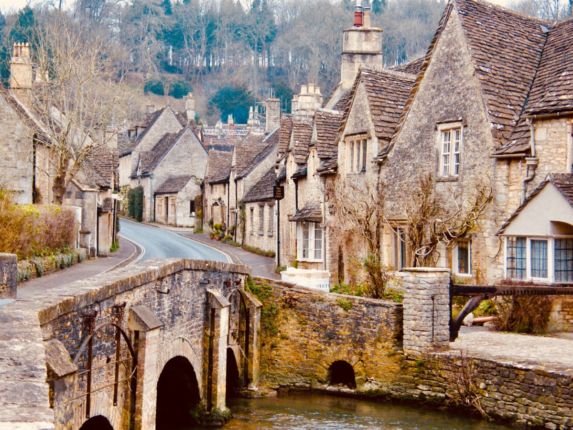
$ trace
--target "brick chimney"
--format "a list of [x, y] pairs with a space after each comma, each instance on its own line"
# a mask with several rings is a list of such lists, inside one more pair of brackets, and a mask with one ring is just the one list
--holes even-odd
[[276, 98], [270, 98], [265, 101], [265, 109], [266, 113], [265, 118], [265, 133], [270, 133], [277, 129], [280, 125], [281, 115], [281, 103], [280, 99]]
[[344, 89], [351, 89], [360, 67], [366, 67], [378, 69], [383, 69], [383, 56], [382, 52], [383, 30], [380, 28], [372, 27], [371, 18], [371, 8], [369, 0], [357, 0], [354, 18], [354, 26], [344, 31], [341, 76], [341, 84]]
[[319, 87], [312, 83], [307, 84], [309, 85], [302, 85], [300, 94], [293, 97], [292, 106], [292, 112], [295, 117], [310, 117], [314, 116], [315, 112], [323, 106], [323, 98]]
[[30, 51], [30, 45], [27, 43], [15, 43], [13, 46], [13, 52], [10, 64], [10, 86], [16, 95], [25, 99], [29, 98], [33, 83], [33, 72]]

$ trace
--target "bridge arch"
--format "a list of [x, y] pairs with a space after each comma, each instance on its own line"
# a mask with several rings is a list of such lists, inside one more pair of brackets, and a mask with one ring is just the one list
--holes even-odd
[[168, 361], [160, 375], [157, 385], [156, 430], [169, 430], [190, 427], [193, 425], [191, 411], [199, 404], [201, 400], [197, 376], [193, 367], [187, 358], [181, 356], [177, 356]]
[[[161, 344], [161, 357], [158, 363], [157, 374], [159, 374], [166, 366], [169, 361], [176, 357], [182, 357], [186, 358], [194, 369], [200, 372], [202, 368], [202, 360], [192, 346], [190, 340], [184, 337], [178, 337], [166, 344]], [[201, 398], [203, 398], [202, 373], [197, 373], [197, 379], [199, 383], [199, 391]]]
[[328, 385], [344, 385], [352, 389], [356, 389], [356, 381], [355, 372], [353, 366], [347, 362], [342, 360], [338, 360], [333, 362], [330, 366], [328, 370]]
[[113, 427], [107, 418], [101, 415], [93, 417], [86, 421], [80, 428], [80, 430], [114, 430]]
[[227, 400], [237, 395], [239, 390], [243, 387], [243, 380], [242, 380], [238, 364], [238, 360], [236, 358], [235, 352], [230, 346], [227, 350], [227, 358], [226, 381], [226, 394]]

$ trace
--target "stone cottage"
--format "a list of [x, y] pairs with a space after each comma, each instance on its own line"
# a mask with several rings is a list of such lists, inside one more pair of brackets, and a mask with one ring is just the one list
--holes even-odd
[[227, 209], [230, 204], [229, 181], [233, 157], [233, 153], [229, 151], [223, 151], [211, 150], [208, 155], [207, 167], [205, 181], [204, 208], [205, 220], [211, 227], [215, 225], [229, 225], [228, 213]]

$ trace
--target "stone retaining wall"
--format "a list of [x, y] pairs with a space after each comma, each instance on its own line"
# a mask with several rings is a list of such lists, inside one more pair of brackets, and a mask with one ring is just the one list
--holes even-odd
[[18, 280], [21, 282], [44, 276], [64, 269], [81, 262], [87, 259], [87, 250], [83, 248], [79, 248], [66, 253], [42, 257], [37, 257], [27, 260], [22, 260], [18, 262]]

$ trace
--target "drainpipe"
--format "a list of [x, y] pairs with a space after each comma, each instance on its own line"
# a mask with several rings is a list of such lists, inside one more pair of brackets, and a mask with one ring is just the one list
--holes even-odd
[[536, 175], [536, 171], [538, 164], [538, 160], [536, 156], [535, 136], [535, 132], [532, 120], [529, 118], [527, 122], [530, 128], [530, 133], [531, 157], [526, 157], [526, 176], [523, 181], [521, 203], [523, 203], [527, 197], [527, 193], [528, 185], [534, 179]]
[[322, 195], [323, 217], [323, 221], [324, 225], [323, 232], [323, 270], [328, 271], [327, 262], [328, 240], [329, 234], [328, 236], [328, 231], [326, 223], [327, 212], [326, 195], [326, 178], [318, 176], [322, 185]]
[[298, 211], [299, 209], [299, 200], [298, 183], [298, 179], [296, 179], [293, 181], [295, 185], [295, 210]]

